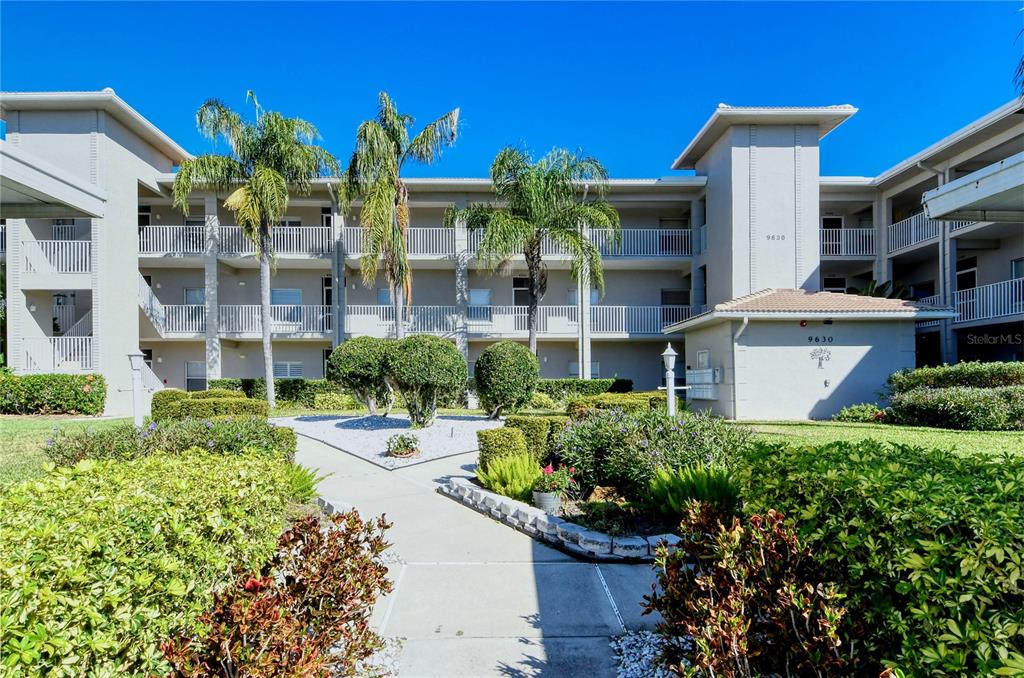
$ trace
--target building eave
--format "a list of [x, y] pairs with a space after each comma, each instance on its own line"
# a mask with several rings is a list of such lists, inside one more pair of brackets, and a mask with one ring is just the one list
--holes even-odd
[[1024, 222], [1024, 151], [925, 193], [922, 201], [927, 217], [932, 219], [1013, 222]]
[[810, 311], [806, 312], [791, 311], [781, 312], [751, 311], [711, 311], [665, 327], [662, 333], [667, 334], [685, 332], [699, 327], [737, 319], [762, 320], [776, 321], [781, 320], [834, 320], [863, 321], [884, 320], [897, 321], [938, 320], [954, 318], [958, 315], [954, 309], [942, 307], [933, 309], [919, 309], [911, 311], [882, 311], [860, 312], [839, 311], [835, 312]]
[[68, 216], [99, 218], [104, 216], [107, 196], [100, 188], [40, 159], [0, 139], [0, 193], [9, 192], [25, 197], [24, 201], [7, 200], [0, 207], [0, 214], [4, 218], [58, 218]]
[[851, 116], [857, 112], [856, 108], [848, 104], [842, 105], [815, 107], [735, 107], [724, 104], [720, 104], [672, 165], [672, 169], [694, 169], [696, 164], [728, 127], [739, 124], [783, 125], [788, 124], [815, 124], [818, 128], [818, 139], [822, 138]]

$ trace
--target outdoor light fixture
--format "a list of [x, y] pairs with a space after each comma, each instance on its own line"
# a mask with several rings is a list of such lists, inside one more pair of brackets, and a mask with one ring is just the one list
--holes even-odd
[[672, 348], [671, 343], [669, 343], [665, 351], [661, 354], [666, 371], [673, 371], [678, 353]]
[[239, 358], [241, 359], [245, 359], [247, 358], [247, 354], [239, 354]]
[[800, 324], [800, 327], [806, 327], [807, 325], [807, 321], [805, 320], [801, 320], [799, 324]]
[[30, 305], [29, 307], [29, 311], [33, 313], [36, 312], [36, 306], [34, 305]]
[[674, 367], [678, 353], [672, 348], [671, 343], [668, 343], [666, 349], [662, 354], [663, 361], [666, 372], [665, 376], [668, 416], [675, 416], [676, 412], [676, 404], [675, 381]]
[[239, 282], [238, 280], [238, 285], [242, 287], [246, 286], [246, 281], [242, 280], [240, 280]]

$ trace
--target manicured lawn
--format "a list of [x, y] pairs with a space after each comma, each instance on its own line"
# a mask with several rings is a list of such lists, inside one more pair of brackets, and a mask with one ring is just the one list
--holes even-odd
[[962, 431], [894, 425], [827, 422], [796, 422], [762, 421], [758, 422], [743, 422], [765, 439], [796, 444], [821, 444], [838, 440], [855, 441], [867, 439], [916, 445], [927, 448], [955, 449], [961, 451], [1014, 452], [1024, 454], [1024, 431]]
[[100, 419], [92, 420], [62, 416], [0, 416], [0, 486], [37, 476], [42, 472], [42, 467], [47, 461], [44, 451], [45, 445], [55, 425], [65, 428], [92, 426], [97, 427], [109, 426], [121, 420], [113, 419]]

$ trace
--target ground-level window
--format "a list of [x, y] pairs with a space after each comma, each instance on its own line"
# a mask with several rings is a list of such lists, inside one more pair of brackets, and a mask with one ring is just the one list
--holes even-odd
[[199, 391], [206, 390], [207, 386], [207, 380], [206, 363], [202, 361], [187, 361], [185, 364], [185, 391]]
[[285, 361], [283, 362], [274, 362], [273, 369], [274, 378], [303, 378], [303, 363], [300, 361]]
[[[578, 362], [569, 362], [569, 378], [580, 378], [579, 364]], [[600, 363], [596, 361], [591, 361], [591, 379], [600, 379]]]

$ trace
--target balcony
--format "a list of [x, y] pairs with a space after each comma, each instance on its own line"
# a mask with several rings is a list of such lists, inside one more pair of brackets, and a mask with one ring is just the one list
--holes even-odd
[[[275, 255], [281, 256], [307, 256], [316, 257], [329, 255], [333, 250], [333, 236], [331, 227], [319, 226], [277, 226], [272, 229], [271, 236]], [[220, 237], [219, 250], [221, 254], [228, 256], [250, 256], [255, 254], [256, 248], [239, 226], [222, 226], [219, 230]]]
[[60, 337], [26, 337], [21, 339], [23, 354], [23, 367], [26, 372], [48, 373], [57, 372], [67, 373], [86, 372], [94, 369], [92, 353], [92, 337], [82, 336], [64, 336]]
[[[332, 307], [321, 305], [272, 305], [270, 308], [272, 321], [271, 334], [295, 337], [314, 335], [319, 338], [332, 332]], [[262, 336], [261, 307], [257, 305], [222, 305], [219, 309], [219, 328], [220, 334]]]
[[[628, 257], [646, 258], [659, 257], [684, 257], [692, 255], [692, 229], [620, 229], [620, 240], [615, 244], [613, 233], [610, 229], [595, 229], [591, 231], [591, 239], [601, 252], [602, 256], [607, 258]], [[541, 244], [542, 255], [546, 257], [569, 257], [569, 251], [560, 244], [546, 239]], [[478, 230], [469, 232], [469, 252], [476, 254], [483, 239], [483, 232]]]
[[162, 225], [158, 226], [146, 226], [139, 229], [139, 253], [143, 255], [172, 256], [202, 255], [205, 251], [206, 240], [205, 227], [200, 225]]
[[[437, 227], [416, 227], [407, 229], [406, 240], [407, 254], [418, 256], [454, 256], [456, 250], [455, 245], [455, 230], [451, 228]], [[364, 244], [364, 228], [357, 226], [344, 228], [343, 236], [346, 254], [353, 256], [360, 256], [365, 253]]]
[[[895, 252], [937, 238], [944, 222], [927, 218], [923, 212], [888, 226], [887, 230], [888, 252]], [[974, 224], [972, 221], [949, 221], [951, 231], [955, 231]]]
[[[591, 311], [591, 333], [596, 337], [660, 336], [664, 327], [685, 320], [690, 314], [690, 306], [592, 306]], [[470, 336], [525, 338], [528, 334], [527, 306], [469, 306], [466, 311], [466, 329]], [[412, 306], [407, 309], [406, 332], [411, 333], [424, 333], [452, 336], [459, 332], [460, 321], [457, 306]], [[346, 333], [353, 336], [395, 336], [393, 307], [378, 305], [349, 305], [346, 311]], [[579, 331], [579, 307], [574, 305], [539, 306], [537, 318], [537, 335], [545, 337], [575, 338]]]
[[61, 240], [34, 240], [21, 242], [24, 260], [23, 272], [48, 275], [55, 274], [86, 274], [91, 272], [91, 241]]
[[1020, 278], [958, 291], [954, 292], [954, 306], [960, 315], [953, 323], [963, 323], [1001, 318], [1020, 315], [1024, 315], [1024, 278]]
[[876, 254], [875, 233], [874, 228], [820, 228], [820, 256], [857, 257], [872, 257]]

